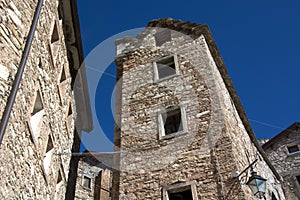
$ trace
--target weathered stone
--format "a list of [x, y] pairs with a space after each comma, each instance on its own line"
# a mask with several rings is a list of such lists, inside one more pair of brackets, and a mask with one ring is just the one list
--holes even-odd
[[[171, 19], [163, 19], [150, 22], [147, 29], [134, 39], [117, 40], [116, 44], [118, 54], [116, 59], [117, 67], [117, 78], [122, 84], [117, 90], [119, 95], [116, 107], [117, 119], [116, 123], [115, 140], [116, 151], [120, 151], [120, 155], [115, 157], [115, 162], [119, 163], [118, 170], [113, 175], [113, 191], [114, 199], [170, 199], [166, 196], [174, 193], [176, 186], [179, 191], [190, 189], [193, 199], [256, 199], [245, 185], [251, 171], [241, 174], [241, 180], [230, 175], [234, 172], [241, 172], [257, 159], [254, 169], [262, 176], [268, 179], [266, 198], [270, 199], [273, 192], [277, 199], [285, 199], [281, 185], [276, 183], [281, 179], [257, 142], [228, 76], [227, 71], [214, 43], [211, 35], [206, 25], [198, 25]], [[181, 121], [183, 125], [183, 130], [164, 136], [166, 130], [162, 115], [167, 109], [181, 107]], [[157, 59], [174, 54], [174, 65], [168, 65], [177, 71], [165, 78], [159, 78]], [[171, 40], [156, 47], [155, 40], [156, 34], [166, 28], [170, 29]]]
[[[79, 40], [70, 44], [65, 42], [65, 36], [69, 34], [63, 24], [73, 23], [67, 30], [79, 34], [78, 20], [74, 14], [76, 6], [75, 1], [64, 0], [56, 1], [50, 1], [44, 1], [32, 44], [20, 85], [0, 149], [0, 199], [65, 199], [66, 193], [66, 187], [69, 177], [71, 150], [76, 151], [80, 147], [72, 149], [74, 134], [74, 122], [77, 114], [75, 107], [74, 94], [71, 88], [71, 79], [75, 79], [77, 71], [72, 60], [68, 55], [72, 44], [80, 45], [71, 47], [78, 50], [78, 60], [83, 61], [82, 51]], [[13, 0], [2, 0], [0, 4], [0, 53], [1, 57], [0, 64], [0, 116], [2, 116], [22, 55], [37, 4], [36, 0], [21, 1]], [[54, 54], [50, 39], [55, 25], [57, 25], [58, 33], [58, 41], [57, 46], [59, 50]], [[63, 94], [59, 94], [59, 76], [63, 67], [66, 73], [66, 86]], [[63, 4], [64, 19], [62, 23], [58, 23], [58, 4]], [[67, 115], [69, 106], [73, 106], [72, 115]], [[77, 127], [77, 131], [81, 131], [83, 127]]]

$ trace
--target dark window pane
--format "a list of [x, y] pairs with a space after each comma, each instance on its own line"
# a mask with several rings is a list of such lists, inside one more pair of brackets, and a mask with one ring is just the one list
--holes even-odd
[[166, 120], [164, 126], [166, 135], [181, 131], [183, 130], [181, 120], [181, 113], [180, 108], [176, 108], [178, 109], [172, 110], [167, 112], [166, 116]]
[[185, 191], [179, 192], [169, 193], [169, 200], [193, 200], [192, 193], [190, 189]]
[[159, 79], [167, 77], [171, 75], [172, 75], [176, 74], [176, 70], [175, 66], [174, 57], [172, 56], [164, 58], [163, 58], [156, 62], [157, 66], [157, 68]]
[[294, 153], [299, 151], [299, 149], [297, 145], [292, 146], [288, 147], [289, 154], [290, 153]]
[[87, 188], [91, 189], [91, 178], [84, 176], [83, 179], [83, 186]]

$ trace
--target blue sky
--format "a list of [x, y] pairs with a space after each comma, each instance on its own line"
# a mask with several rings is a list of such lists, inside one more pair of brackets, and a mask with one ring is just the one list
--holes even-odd
[[[300, 66], [299, 62], [300, 46], [300, 1], [296, 0], [278, 1], [260, 1], [256, 0], [250, 1], [203, 1], [199, 0], [191, 1], [164, 1], [160, 0], [144, 1], [115, 1], [77, 0], [79, 13], [84, 51], [86, 57], [99, 44], [114, 35], [127, 30], [145, 27], [149, 20], [168, 17], [204, 24], [208, 24], [234, 84], [254, 131], [258, 138], [272, 137], [294, 122], [300, 120], [300, 87], [299, 82]], [[90, 99], [96, 103], [97, 116], [105, 134], [112, 140], [113, 124], [111, 106], [111, 94], [115, 80], [114, 76], [115, 72], [113, 63], [104, 74], [95, 71], [91, 72], [95, 77], [98, 73], [101, 78], [97, 86], [98, 91], [95, 95], [95, 99]], [[96, 150], [92, 145], [86, 144], [88, 149]], [[113, 48], [107, 50], [113, 52]]]

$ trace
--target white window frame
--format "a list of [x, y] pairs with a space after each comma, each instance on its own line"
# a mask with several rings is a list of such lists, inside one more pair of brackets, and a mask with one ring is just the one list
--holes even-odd
[[[177, 54], [172, 54], [170, 55], [164, 56], [158, 59], [153, 62], [154, 72], [154, 82], [158, 82], [162, 81], [175, 77], [179, 75], [179, 66], [178, 61]], [[165, 59], [171, 58], [169, 57], [173, 57], [175, 66], [175, 74], [172, 74], [163, 78], [159, 78], [159, 75], [157, 62], [159, 62]]]
[[[167, 113], [167, 110], [163, 110], [158, 112], [158, 123], [159, 139], [169, 139], [174, 137], [177, 136], [187, 133], [187, 123], [185, 107], [181, 105], [179, 106], [174, 106], [175, 109], [180, 109], [181, 115], [182, 130], [177, 132], [172, 133], [167, 135], [165, 133], [164, 122], [163, 118], [163, 114]], [[171, 106], [170, 108], [172, 108]]]
[[194, 180], [192, 181], [186, 182], [173, 184], [168, 186], [163, 187], [162, 190], [162, 200], [169, 200], [169, 197], [168, 192], [171, 191], [185, 191], [186, 189], [190, 189], [192, 193], [192, 196], [193, 200], [198, 200], [196, 185], [196, 181]]
[[[82, 187], [88, 190], [92, 190], [92, 184], [93, 180], [92, 182], [93, 178], [91, 176], [84, 174], [82, 176]], [[87, 187], [84, 185], [84, 181], [85, 177], [89, 178], [90, 180], [90, 182], [89, 185], [90, 183], [89, 187]]]
[[[300, 153], [300, 145], [296, 143], [291, 143], [287, 145], [286, 146], [286, 150], [288, 155], [292, 155]], [[298, 151], [290, 153], [289, 150], [290, 147], [294, 147], [292, 146], [297, 146], [298, 147]]]

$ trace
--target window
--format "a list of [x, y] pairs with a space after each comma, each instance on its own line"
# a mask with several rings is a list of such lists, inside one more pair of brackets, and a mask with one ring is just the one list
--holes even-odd
[[300, 186], [300, 175], [299, 175], [295, 177], [297, 178], [296, 179]]
[[59, 168], [56, 181], [55, 196], [54, 200], [55, 199], [59, 199], [62, 197], [60, 197], [62, 194], [62, 187], [61, 187], [63, 184], [63, 176], [61, 168]]
[[172, 77], [176, 75], [178, 70], [177, 69], [177, 59], [176, 55], [168, 55], [170, 56], [166, 56], [159, 59], [154, 62], [155, 69], [155, 81], [156, 81], [170, 77]]
[[52, 31], [51, 37], [50, 39], [51, 53], [52, 51], [53, 64], [54, 62], [54, 61], [58, 52], [59, 48], [59, 41], [60, 39], [58, 30], [58, 26], [56, 22], [57, 21], [55, 21]]
[[179, 192], [168, 192], [169, 200], [193, 200], [192, 195], [191, 189], [189, 189]]
[[156, 46], [160, 46], [166, 42], [171, 41], [171, 31], [169, 29], [165, 29], [165, 30], [159, 32], [154, 35], [156, 43]]
[[62, 181], [62, 177], [61, 170], [59, 168], [57, 180], [57, 184], [58, 184]]
[[293, 145], [293, 146], [286, 147], [288, 148], [288, 152], [290, 153], [294, 153], [299, 151], [299, 149], [297, 145]]
[[72, 128], [73, 120], [74, 120], [72, 108], [72, 99], [70, 99], [68, 105], [66, 120], [67, 130], [70, 132]]
[[178, 109], [171, 110], [166, 113], [165, 114], [165, 121], [164, 125], [165, 135], [168, 135], [177, 132], [182, 131], [183, 129], [181, 121], [181, 113], [180, 108], [176, 108]]
[[45, 173], [48, 175], [50, 172], [52, 157], [54, 149], [54, 146], [53, 141], [50, 133], [48, 136], [47, 144], [46, 145], [46, 149], [43, 162]]
[[196, 188], [196, 184], [195, 180], [190, 182], [176, 183], [169, 186], [163, 187], [163, 196], [162, 200], [198, 200]]
[[271, 200], [277, 200], [277, 199], [274, 193], [272, 192]]
[[63, 105], [63, 103], [64, 103], [67, 90], [68, 82], [67, 83], [67, 78], [65, 70], [65, 67], [63, 66], [61, 71], [60, 76], [58, 83], [59, 94], [60, 98], [60, 104]]
[[33, 141], [38, 146], [40, 134], [42, 126], [43, 119], [44, 113], [44, 108], [42, 99], [41, 94], [39, 89], [37, 89], [34, 99], [34, 103], [30, 117], [28, 121], [28, 125], [30, 130]]
[[91, 178], [84, 175], [83, 178], [83, 182], [82, 183], [83, 187], [88, 188], [86, 189], [91, 189]]
[[169, 107], [165, 112], [159, 113], [158, 117], [159, 127], [160, 138], [167, 136], [172, 135], [176, 133], [184, 132], [186, 129], [185, 111], [183, 107], [175, 106], [171, 107]]

